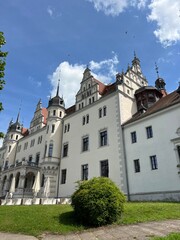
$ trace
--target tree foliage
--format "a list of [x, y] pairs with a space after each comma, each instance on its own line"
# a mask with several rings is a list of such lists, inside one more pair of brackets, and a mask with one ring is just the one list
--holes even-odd
[[[3, 52], [1, 49], [3, 45], [5, 45], [6, 42], [4, 36], [3, 32], [0, 32], [0, 90], [1, 90], [4, 88], [5, 82], [4, 78], [5, 74], [6, 57], [8, 53], [7, 52]], [[4, 110], [3, 109], [3, 106], [1, 101], [0, 103], [0, 111]], [[0, 132], [0, 137], [1, 139], [4, 135], [4, 134]]]
[[75, 215], [78, 221], [84, 224], [94, 226], [100, 226], [108, 224], [115, 222], [120, 218], [123, 211], [123, 206], [125, 201], [125, 197], [113, 181], [108, 178], [102, 177], [94, 178], [87, 181], [80, 182], [79, 187], [72, 196], [72, 205], [74, 209]]

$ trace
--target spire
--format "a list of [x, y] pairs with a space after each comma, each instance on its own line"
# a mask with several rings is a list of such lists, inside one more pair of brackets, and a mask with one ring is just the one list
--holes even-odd
[[155, 69], [157, 74], [157, 78], [159, 78], [159, 71], [156, 61], [155, 64]]
[[59, 96], [59, 88], [60, 78], [58, 81], [57, 91], [56, 96]]
[[21, 108], [19, 108], [19, 111], [17, 116], [16, 123], [20, 122], [19, 121], [20, 113]]

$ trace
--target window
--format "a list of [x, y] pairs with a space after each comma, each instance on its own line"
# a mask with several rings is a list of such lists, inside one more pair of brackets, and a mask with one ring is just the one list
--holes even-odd
[[35, 139], [33, 139], [32, 141], [31, 139], [30, 147], [33, 147], [35, 142]]
[[65, 125], [64, 129], [64, 133], [68, 132], [67, 131], [67, 125]]
[[104, 146], [107, 145], [107, 130], [100, 132], [100, 146]]
[[18, 140], [18, 135], [16, 135], [16, 140]]
[[69, 133], [70, 128], [70, 124], [68, 124], [67, 126], [67, 130]]
[[49, 124], [47, 127], [47, 133], [46, 131], [47, 135], [49, 131]]
[[24, 145], [24, 150], [26, 150], [28, 146], [28, 142], [27, 141]]
[[91, 104], [91, 97], [89, 100], [89, 104]]
[[21, 148], [21, 146], [20, 144], [17, 148], [17, 152], [20, 152]]
[[152, 138], [153, 136], [152, 126], [148, 126], [150, 127], [146, 127], [147, 138]]
[[31, 156], [30, 154], [29, 159], [29, 160], [27, 161], [32, 162], [32, 154]]
[[47, 148], [47, 144], [45, 144], [44, 155], [45, 158], [46, 156]]
[[157, 159], [156, 155], [152, 155], [154, 156], [150, 156], [151, 165], [151, 169], [154, 170], [158, 169]]
[[40, 153], [37, 153], [36, 156], [36, 161], [35, 161], [38, 166], [40, 158]]
[[85, 116], [83, 116], [83, 125], [85, 125]]
[[83, 138], [82, 147], [82, 151], [87, 151], [89, 146], [89, 137], [85, 137]]
[[42, 174], [41, 185], [41, 187], [44, 187], [45, 178], [44, 174]]
[[87, 115], [86, 118], [86, 122], [88, 125], [89, 121], [89, 115]]
[[48, 157], [52, 157], [53, 153], [53, 143], [50, 143], [49, 146]]
[[64, 144], [63, 149], [63, 157], [67, 157], [68, 155], [68, 144], [66, 144], [68, 143]]
[[82, 165], [82, 175], [81, 180], [83, 181], [84, 180], [88, 180], [88, 164], [84, 164], [86, 165]]
[[38, 139], [38, 144], [41, 144], [42, 140], [42, 136], [39, 136]]
[[134, 165], [135, 173], [140, 172], [140, 164], [139, 159], [135, 159], [137, 160], [134, 160]]
[[53, 124], [52, 127], [52, 133], [54, 133], [55, 128], [55, 124]]
[[131, 139], [132, 143], [136, 143], [137, 142], [136, 131], [132, 132], [131, 133]]
[[67, 170], [66, 169], [62, 169], [61, 172], [61, 184], [65, 184], [66, 182], [66, 176]]
[[179, 161], [180, 159], [180, 145], [178, 145], [177, 148], [178, 155], [179, 157]]
[[13, 139], [13, 134], [11, 134], [11, 139]]
[[99, 111], [99, 118], [103, 117], [102, 116], [102, 108], [100, 108]]
[[103, 116], [106, 116], [107, 112], [107, 109], [105, 105], [103, 108]]
[[53, 116], [56, 116], [56, 110], [53, 110]]
[[62, 117], [62, 112], [60, 110], [59, 116]]
[[9, 146], [8, 152], [12, 151], [11, 150], [11, 146]]
[[109, 175], [109, 169], [108, 160], [103, 160], [105, 161], [100, 161], [101, 175], [103, 177], [108, 177]]

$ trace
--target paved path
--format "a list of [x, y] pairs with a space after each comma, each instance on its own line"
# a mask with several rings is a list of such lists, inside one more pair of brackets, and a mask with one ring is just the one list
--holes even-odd
[[[154, 236], [165, 236], [172, 232], [180, 232], [180, 220], [167, 220], [169, 221], [157, 222], [143, 223], [131, 225], [118, 226], [114, 226], [102, 227], [73, 234], [64, 235], [60, 235], [44, 234], [43, 235], [39, 237], [39, 239], [44, 240], [122, 240], [145, 240], [149, 239]], [[18, 234], [0, 233], [0, 240], [37, 240], [37, 238], [31, 236], [27, 236]]]

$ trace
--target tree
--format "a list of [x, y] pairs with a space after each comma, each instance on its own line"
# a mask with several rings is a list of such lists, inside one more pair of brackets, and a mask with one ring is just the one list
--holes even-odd
[[[2, 90], [4, 88], [5, 82], [4, 78], [5, 74], [5, 73], [6, 57], [8, 53], [6, 52], [1, 51], [2, 46], [6, 43], [3, 32], [0, 32], [0, 90]], [[4, 110], [3, 109], [3, 106], [1, 101], [0, 103], [0, 111]], [[4, 134], [0, 132], [0, 137], [1, 139], [4, 135]]]

